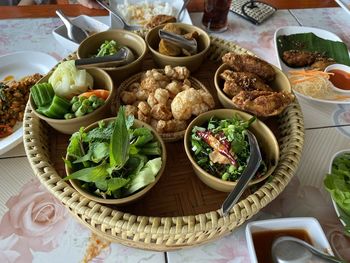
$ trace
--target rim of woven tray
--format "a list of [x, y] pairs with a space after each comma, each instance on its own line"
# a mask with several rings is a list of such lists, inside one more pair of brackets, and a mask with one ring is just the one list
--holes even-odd
[[[143, 71], [132, 76], [123, 81], [118, 87], [116, 96], [114, 100], [114, 102], [112, 102], [112, 113], [116, 115], [116, 111], [119, 107], [121, 104], [120, 94], [132, 84], [139, 81], [141, 77], [145, 72], [146, 71]], [[160, 133], [161, 138], [166, 142], [172, 142], [180, 140], [182, 140], [184, 137], [186, 129], [184, 130], [178, 131], [176, 132]], [[191, 82], [191, 87], [193, 87], [196, 89], [201, 89], [209, 93], [209, 91], [201, 81], [194, 77], [191, 76], [188, 78]], [[164, 72], [164, 70], [162, 69], [156, 69], [160, 72]]]
[[[41, 182], [52, 193], [84, 224], [96, 233], [111, 241], [138, 248], [162, 251], [194, 246], [214, 240], [229, 233], [259, 211], [281, 193], [294, 175], [299, 164], [304, 140], [304, 124], [300, 107], [297, 100], [281, 113], [278, 117], [280, 137], [278, 141], [280, 146], [280, 160], [275, 170], [268, 180], [256, 191], [236, 204], [225, 218], [221, 216], [218, 210], [196, 215], [172, 217], [156, 217], [140, 216], [122, 212], [89, 200], [82, 196], [60, 177], [53, 167], [49, 157], [47, 125], [34, 115], [28, 103], [25, 112], [23, 125], [24, 129], [23, 139], [27, 157], [34, 172]], [[229, 51], [252, 54], [251, 52], [228, 41], [211, 36], [211, 44], [209, 55], [210, 60], [217, 60], [225, 53]]]

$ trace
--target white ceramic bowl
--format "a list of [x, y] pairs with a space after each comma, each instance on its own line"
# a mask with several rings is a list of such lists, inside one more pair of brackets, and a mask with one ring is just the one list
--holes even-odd
[[[89, 32], [96, 32], [94, 33], [105, 31], [109, 29], [109, 26], [91, 17], [85, 15], [81, 15], [72, 19], [71, 18], [72, 23], [88, 31]], [[68, 38], [67, 33], [66, 26], [62, 25], [53, 30], [52, 33], [57, 41], [66, 49], [71, 52], [76, 51], [79, 46], [79, 44], [74, 42], [70, 39]]]
[[[350, 76], [350, 67], [346, 65], [342, 64], [334, 64], [327, 66], [324, 71], [327, 72], [331, 71], [332, 70], [341, 70], [347, 72]], [[349, 86], [349, 90], [340, 89], [334, 85], [332, 85], [332, 87], [335, 91], [343, 93], [350, 94], [350, 88]]]
[[246, 229], [246, 237], [248, 248], [249, 255], [252, 263], [258, 263], [257, 257], [253, 241], [253, 234], [257, 232], [262, 232], [269, 231], [301, 229], [305, 230], [310, 238], [313, 246], [318, 249], [322, 251], [331, 255], [334, 255], [331, 249], [331, 247], [317, 219], [310, 217], [297, 217], [293, 218], [279, 218], [267, 220], [258, 221], [254, 221], [247, 224]]
[[[332, 156], [329, 167], [329, 174], [331, 174], [332, 170], [332, 165], [336, 157], [341, 155], [345, 153], [350, 153], [350, 149], [344, 149], [346, 150], [341, 150], [337, 152]], [[342, 213], [341, 213], [340, 209], [336, 203], [333, 199], [332, 197], [331, 197], [334, 208], [339, 219], [344, 226], [346, 226], [345, 222], [340, 218]]]

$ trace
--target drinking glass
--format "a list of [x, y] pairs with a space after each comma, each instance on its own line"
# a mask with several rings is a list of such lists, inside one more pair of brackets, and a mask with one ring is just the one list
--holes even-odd
[[228, 14], [231, 4], [232, 0], [204, 0], [204, 11], [202, 19], [202, 23], [205, 30], [211, 32], [222, 32], [226, 30], [227, 30], [228, 18]]

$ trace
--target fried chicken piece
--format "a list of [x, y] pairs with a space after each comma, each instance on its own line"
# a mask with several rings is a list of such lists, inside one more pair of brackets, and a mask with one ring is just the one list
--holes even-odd
[[152, 16], [150, 20], [145, 24], [145, 28], [150, 29], [156, 27], [156, 26], [168, 23], [176, 22], [176, 17], [163, 14], [159, 14], [159, 15]]
[[260, 91], [256, 90], [254, 91], [242, 91], [234, 97], [232, 100], [235, 106], [240, 109], [244, 110], [259, 116], [265, 117], [277, 115], [281, 113], [294, 99], [294, 95], [290, 93], [278, 92], [264, 91]]
[[305, 51], [301, 50], [287, 50], [289, 51], [284, 51], [282, 55], [282, 59], [288, 66], [293, 67], [304, 67], [309, 66], [313, 63], [314, 63], [316, 59], [319, 54], [318, 52]]
[[230, 52], [226, 54], [222, 57], [222, 61], [227, 64], [236, 71], [241, 72], [247, 72], [254, 73], [265, 81], [269, 82], [273, 80], [274, 80], [276, 73], [273, 67], [268, 63], [256, 57], [249, 55], [245, 54], [245, 55], [233, 53], [234, 52]]
[[319, 57], [317, 58], [316, 58], [315, 62], [311, 64], [311, 68], [314, 69], [321, 70], [319, 71], [324, 71], [327, 66], [328, 68], [328, 66], [336, 63], [336, 62], [333, 58]]
[[252, 73], [246, 72], [234, 72], [230, 70], [225, 70], [224, 72], [219, 75], [225, 80], [223, 91], [231, 98], [236, 95], [241, 91], [258, 90], [272, 91], [272, 90], [269, 85], [265, 84], [261, 78], [256, 75]]

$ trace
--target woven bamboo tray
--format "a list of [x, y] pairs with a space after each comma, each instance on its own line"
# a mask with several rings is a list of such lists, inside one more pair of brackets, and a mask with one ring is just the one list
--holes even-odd
[[[31, 167], [44, 186], [53, 194], [76, 216], [79, 221], [97, 234], [113, 242], [143, 249], [161, 251], [168, 251], [186, 247], [190, 247], [212, 241], [228, 234], [258, 212], [280, 194], [287, 185], [295, 173], [300, 160], [304, 139], [303, 117], [297, 101], [292, 104], [281, 114], [275, 118], [267, 119], [263, 121], [272, 128], [278, 139], [280, 147], [280, 160], [272, 176], [267, 180], [256, 186], [250, 188], [233, 208], [228, 216], [224, 218], [219, 214], [219, 209], [227, 194], [213, 190], [205, 185], [196, 177], [184, 152], [183, 142], [167, 143], [168, 160], [165, 173], [155, 187], [142, 199], [134, 204], [122, 207], [116, 207], [104, 205], [91, 201], [83, 197], [61, 178], [65, 176], [62, 158], [65, 154], [69, 136], [60, 134], [52, 129], [33, 114], [31, 108], [27, 105], [24, 118], [24, 145]], [[213, 76], [220, 63], [221, 56], [228, 51], [251, 54], [250, 52], [232, 43], [217, 38], [213, 38], [207, 61], [197, 73], [192, 75], [199, 79], [211, 92], [215, 98], [217, 107], [221, 107], [217, 99], [213, 82]], [[149, 56], [143, 69], [156, 68]]]

